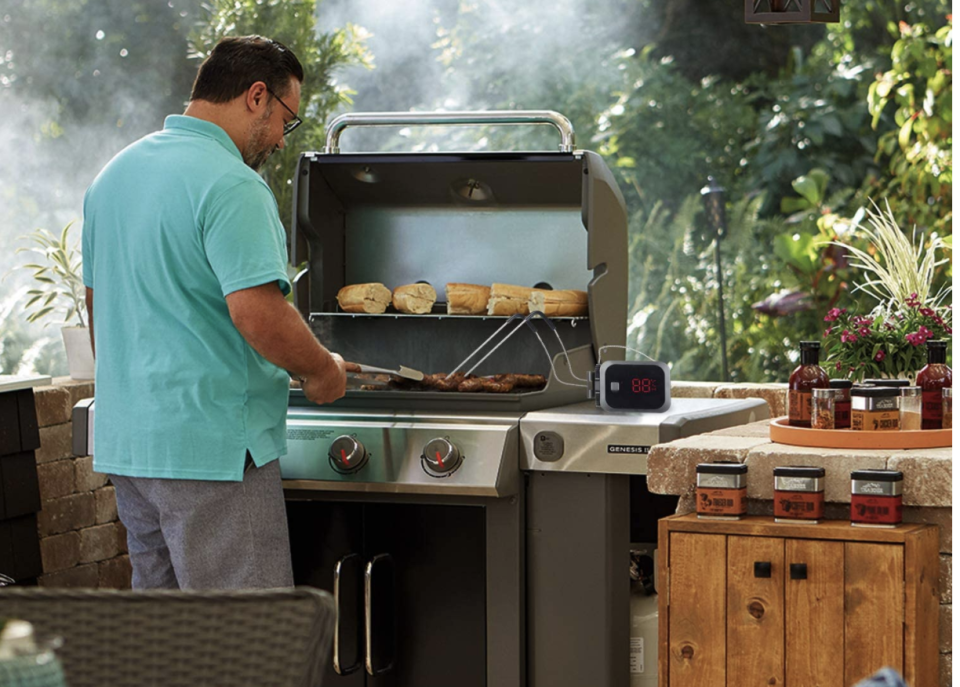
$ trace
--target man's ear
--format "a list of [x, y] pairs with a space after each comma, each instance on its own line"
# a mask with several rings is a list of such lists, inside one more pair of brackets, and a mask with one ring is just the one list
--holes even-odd
[[257, 81], [252, 84], [246, 92], [245, 101], [248, 110], [256, 114], [260, 114], [266, 109], [269, 99], [269, 94], [266, 85], [263, 81]]

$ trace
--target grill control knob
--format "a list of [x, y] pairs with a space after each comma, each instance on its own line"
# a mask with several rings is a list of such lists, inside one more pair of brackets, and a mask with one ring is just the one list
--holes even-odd
[[367, 462], [368, 456], [365, 448], [362, 443], [352, 436], [343, 435], [336, 438], [331, 445], [329, 452], [329, 458], [334, 469], [341, 473], [353, 473], [361, 469]]
[[423, 451], [423, 463], [427, 472], [433, 476], [444, 476], [456, 470], [462, 462], [462, 456], [458, 448], [449, 440], [437, 437], [426, 444]]

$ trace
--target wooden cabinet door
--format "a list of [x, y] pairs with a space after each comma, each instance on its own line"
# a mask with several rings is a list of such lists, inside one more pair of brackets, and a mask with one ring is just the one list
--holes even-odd
[[[785, 576], [786, 644], [785, 676], [787, 686], [808, 687], [845, 687], [844, 672], [844, 542], [832, 541], [787, 539], [785, 545], [785, 563], [787, 572]], [[806, 565], [806, 579], [792, 579], [789, 572], [791, 564]]]
[[852, 685], [885, 666], [889, 666], [903, 673], [904, 592], [904, 562], [903, 545], [845, 542], [844, 547], [844, 629], [845, 633], [844, 654], [844, 681], [846, 685]]
[[726, 621], [725, 617], [726, 577], [726, 535], [686, 533], [671, 533], [669, 544], [669, 635], [668, 652], [669, 687], [716, 687], [726, 685]]
[[727, 673], [732, 684], [745, 687], [771, 687], [784, 685], [784, 540], [780, 538], [729, 536], [727, 540]]

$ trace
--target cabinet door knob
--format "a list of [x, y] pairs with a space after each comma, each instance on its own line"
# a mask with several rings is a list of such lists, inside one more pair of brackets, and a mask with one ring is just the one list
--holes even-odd
[[804, 563], [792, 563], [790, 566], [790, 578], [793, 580], [803, 580], [807, 579], [807, 565]]
[[771, 574], [772, 566], [771, 562], [764, 562], [758, 561], [754, 563], [754, 576], [757, 578], [770, 578]]

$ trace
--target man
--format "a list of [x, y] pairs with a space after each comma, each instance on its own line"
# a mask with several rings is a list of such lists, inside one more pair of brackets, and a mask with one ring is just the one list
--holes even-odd
[[115, 487], [120, 518], [127, 529], [134, 588], [246, 588], [292, 585], [289, 545], [278, 458], [286, 452], [285, 414], [290, 374], [302, 378], [304, 394], [316, 403], [330, 402], [345, 394], [344, 361], [321, 345], [284, 295], [290, 291], [284, 233], [273, 194], [256, 171], [297, 125], [303, 68], [292, 52], [279, 43], [257, 36], [222, 39], [200, 67], [185, 114], [166, 117], [164, 129], [137, 141], [114, 157], [91, 184], [84, 199], [83, 276], [97, 358], [94, 469], [109, 474]]

